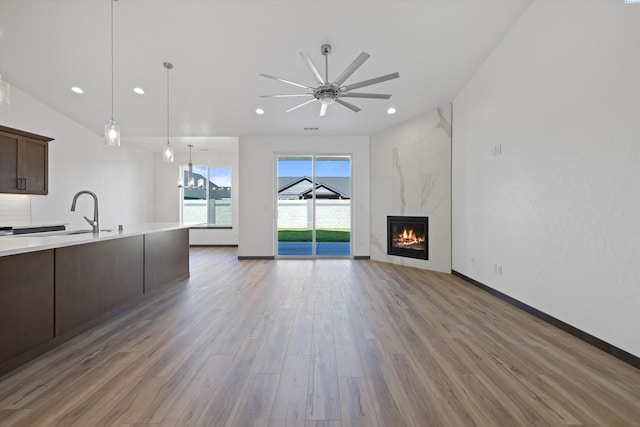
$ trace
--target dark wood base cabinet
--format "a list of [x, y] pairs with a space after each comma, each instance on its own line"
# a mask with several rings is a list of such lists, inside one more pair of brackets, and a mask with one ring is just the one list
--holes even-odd
[[179, 229], [160, 233], [147, 234], [145, 237], [145, 294], [158, 289], [161, 285], [179, 277], [187, 276], [189, 272], [189, 238], [188, 229]]
[[58, 337], [92, 320], [107, 314], [124, 303], [143, 295], [143, 258], [144, 236], [140, 235], [56, 249], [55, 272], [56, 291], [55, 295], [56, 315], [55, 330]]
[[20, 362], [13, 359], [52, 339], [54, 335], [54, 282], [53, 278], [54, 264], [54, 250], [46, 250], [30, 253], [0, 257], [0, 372], [9, 369]]
[[118, 314], [137, 303], [148, 294], [162, 289], [163, 285], [189, 275], [189, 254], [188, 229], [178, 229], [92, 242], [42, 251], [0, 257], [0, 376], [71, 338]]

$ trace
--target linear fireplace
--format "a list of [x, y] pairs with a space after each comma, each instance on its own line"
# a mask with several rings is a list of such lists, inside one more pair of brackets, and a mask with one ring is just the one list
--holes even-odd
[[387, 216], [387, 254], [392, 255], [428, 260], [428, 217], [398, 216]]

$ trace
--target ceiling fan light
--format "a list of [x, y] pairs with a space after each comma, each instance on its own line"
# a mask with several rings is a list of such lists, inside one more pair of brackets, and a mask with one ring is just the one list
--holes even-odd
[[324, 105], [331, 105], [335, 103], [335, 99], [331, 96], [329, 95], [325, 95], [327, 96], [323, 96], [320, 98], [320, 102]]

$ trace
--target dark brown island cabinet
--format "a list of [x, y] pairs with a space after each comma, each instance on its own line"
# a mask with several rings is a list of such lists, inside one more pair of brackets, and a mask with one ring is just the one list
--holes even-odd
[[188, 229], [180, 228], [130, 235], [109, 239], [99, 239], [66, 246], [0, 257], [0, 376], [72, 338], [119, 314], [172, 284], [189, 276], [189, 252]]
[[44, 195], [48, 194], [48, 143], [54, 139], [4, 126], [0, 126], [0, 193], [29, 194]]

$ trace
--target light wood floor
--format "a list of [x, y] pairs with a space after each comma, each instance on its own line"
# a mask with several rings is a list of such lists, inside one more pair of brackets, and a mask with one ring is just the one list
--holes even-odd
[[338, 260], [238, 261], [235, 248], [191, 248], [191, 277], [129, 312], [65, 344], [0, 379], [0, 425], [41, 426], [144, 426], [381, 426], [537, 426], [584, 425], [621, 426], [640, 425], [640, 371], [450, 275], [368, 261]]

